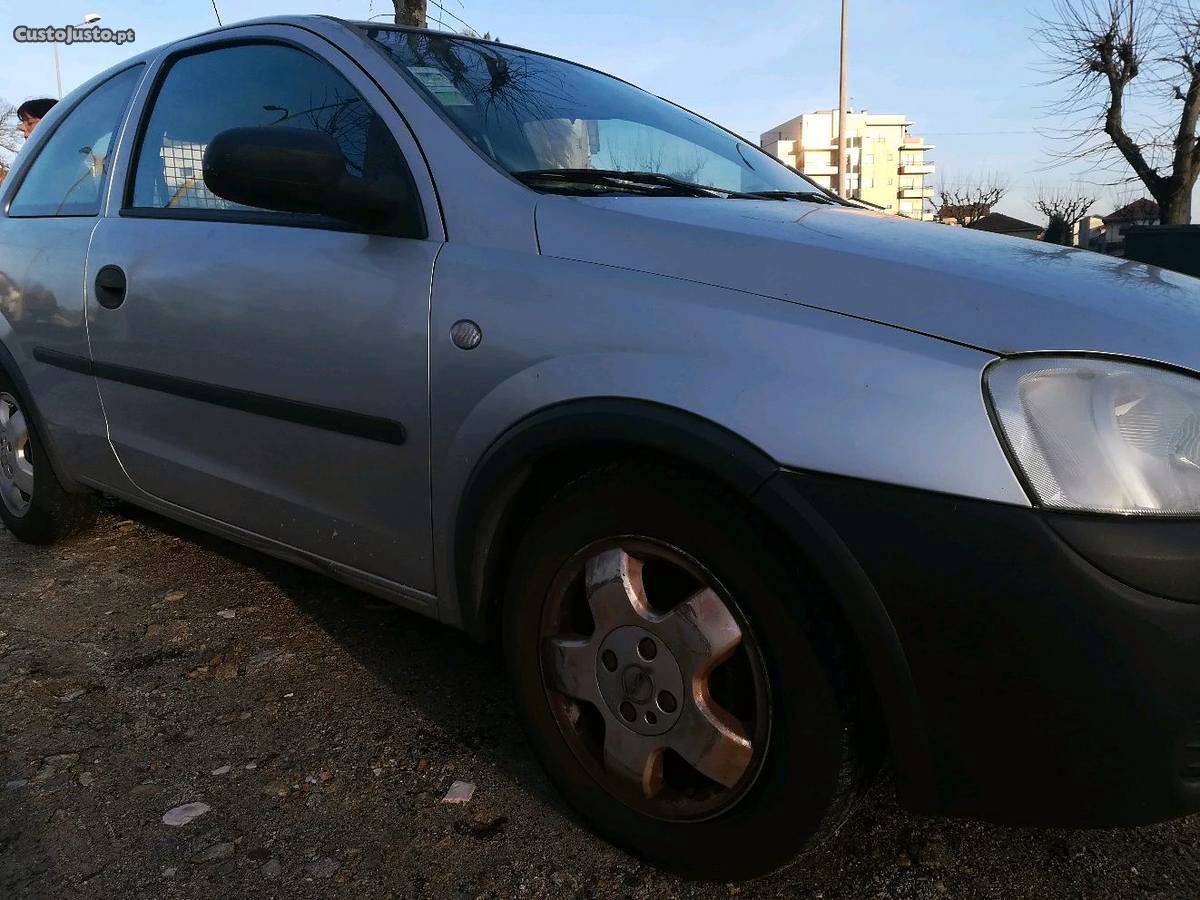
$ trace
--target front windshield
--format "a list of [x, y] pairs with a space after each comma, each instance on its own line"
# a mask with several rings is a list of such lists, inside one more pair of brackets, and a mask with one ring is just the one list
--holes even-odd
[[[430, 103], [441, 109], [484, 154], [514, 175], [560, 170], [588, 170], [646, 173], [732, 192], [821, 192], [820, 188], [754, 146], [699, 117], [620, 80], [574, 64], [490, 42], [384, 27], [366, 29], [394, 64], [417, 84]], [[620, 189], [600, 182], [587, 187], [597, 191]], [[538, 189], [555, 189], [555, 184], [538, 182]]]

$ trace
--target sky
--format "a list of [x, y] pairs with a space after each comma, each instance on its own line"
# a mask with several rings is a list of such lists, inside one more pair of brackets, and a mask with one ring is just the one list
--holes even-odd
[[[658, 0], [611, 0], [554, 9], [543, 0], [441, 0], [449, 11], [481, 33], [487, 30], [504, 41], [581, 62], [622, 77], [708, 117], [750, 139], [801, 113], [837, 106], [839, 0], [765, 0], [744, 6], [711, 0], [683, 3]], [[926, 154], [939, 168], [934, 180], [969, 180], [995, 171], [1010, 189], [998, 210], [1024, 219], [1041, 221], [1031, 204], [1040, 187], [1050, 190], [1105, 178], [1053, 165], [1054, 142], [1042, 132], [1056, 124], [1047, 109], [1062, 90], [1045, 84], [1040, 55], [1031, 38], [1036, 21], [1030, 8], [1046, 7], [1046, 0], [850, 0], [850, 88], [852, 108], [881, 113], [903, 113], [916, 123], [911, 133], [928, 138], [938, 149]], [[212, 0], [0, 0], [0, 97], [13, 102], [55, 93], [53, 56], [49, 44], [17, 44], [11, 37], [13, 27], [79, 23], [87, 13], [99, 13], [105, 26], [136, 31], [133, 45], [76, 45], [59, 47], [64, 92], [133, 53], [215, 26]], [[391, 12], [390, 0], [215, 0], [224, 23], [281, 13], [322, 13], [358, 19]], [[1139, 186], [1113, 189], [1082, 185], [1099, 198], [1093, 211], [1101, 215], [1141, 193]], [[463, 25], [444, 15], [447, 28]]]

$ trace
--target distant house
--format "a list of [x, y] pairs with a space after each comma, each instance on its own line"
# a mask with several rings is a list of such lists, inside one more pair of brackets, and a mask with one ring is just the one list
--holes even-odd
[[1037, 240], [1042, 236], [1044, 230], [1041, 226], [1023, 221], [1000, 213], [990, 213], [965, 226], [968, 228], [1011, 236]]
[[980, 218], [991, 213], [991, 208], [987, 206], [973, 206], [950, 204], [943, 204], [935, 214], [935, 220], [948, 225], [961, 226], [968, 225], [976, 218]]
[[1149, 198], [1141, 198], [1121, 207], [1102, 219], [1104, 227], [1104, 252], [1116, 255], [1124, 255], [1124, 235], [1127, 228], [1134, 225], [1160, 225], [1160, 214], [1158, 204]]
[[1078, 247], [1095, 251], [1104, 252], [1105, 236], [1105, 226], [1102, 216], [1089, 215], [1074, 224], [1073, 229], [1073, 244]]

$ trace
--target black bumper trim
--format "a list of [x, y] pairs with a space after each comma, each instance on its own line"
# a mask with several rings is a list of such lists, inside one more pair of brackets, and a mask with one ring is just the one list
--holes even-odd
[[1093, 566], [1064, 540], [1041, 511], [841, 478], [794, 472], [787, 477], [837, 533], [871, 581], [898, 633], [919, 702], [940, 812], [1015, 824], [1083, 826], [1143, 825], [1200, 810], [1200, 605], [1180, 602], [1134, 589]]
[[1047, 513], [1046, 519], [1059, 535], [1081, 555], [1107, 574], [1137, 589], [1180, 601], [1200, 603], [1200, 519], [1173, 519], [1142, 517], [1091, 516]]

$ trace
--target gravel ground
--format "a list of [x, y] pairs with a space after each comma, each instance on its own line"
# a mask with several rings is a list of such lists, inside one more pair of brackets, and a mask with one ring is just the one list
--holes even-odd
[[[1091, 832], [1007, 829], [974, 823], [914, 817], [898, 809], [886, 775], [838, 838], [780, 875], [742, 886], [698, 884], [663, 875], [595, 838], [566, 810], [536, 766], [519, 733], [495, 657], [454, 632], [314, 575], [128, 507], [113, 505], [92, 533], [60, 548], [30, 548], [0, 536], [0, 897], [562, 897], [1067, 898], [1194, 898], [1200, 895], [1200, 817], [1150, 828]], [[185, 825], [164, 825], [164, 814], [184, 804], [203, 804], [209, 809]], [[453, 805], [441, 801], [456, 780], [476, 785], [470, 802]]]

